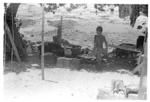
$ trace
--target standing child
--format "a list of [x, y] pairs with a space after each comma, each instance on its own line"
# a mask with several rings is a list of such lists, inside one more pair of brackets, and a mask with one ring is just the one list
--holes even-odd
[[96, 31], [97, 35], [95, 35], [94, 40], [94, 51], [96, 58], [97, 64], [96, 68], [97, 68], [101, 67], [102, 57], [107, 56], [107, 52], [108, 46], [106, 41], [105, 36], [102, 35], [103, 28], [100, 26], [99, 25], [96, 29]]

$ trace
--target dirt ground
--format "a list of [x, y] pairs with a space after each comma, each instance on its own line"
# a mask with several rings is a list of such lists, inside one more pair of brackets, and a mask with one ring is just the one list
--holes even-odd
[[[130, 86], [138, 87], [140, 78], [136, 75], [132, 75], [128, 73], [122, 74], [116, 71], [119, 69], [123, 69], [130, 70], [134, 68], [133, 64], [128, 60], [108, 59], [108, 61], [104, 63], [103, 67], [104, 71], [97, 71], [93, 65], [88, 65], [82, 66], [80, 70], [71, 70], [71, 68], [59, 68], [50, 66], [45, 68], [45, 80], [41, 80], [41, 73], [39, 61], [36, 55], [36, 57], [29, 58], [28, 62], [25, 63], [26, 67], [28, 66], [27, 71], [16, 74], [13, 72], [11, 72], [4, 74], [4, 88], [5, 100], [9, 102], [15, 102], [28, 101], [31, 99], [34, 101], [39, 100], [52, 101], [50, 100], [57, 101], [89, 101], [95, 102], [101, 99], [138, 99], [136, 95], [126, 98], [123, 94], [119, 94], [113, 95], [111, 90], [112, 88], [112, 80], [123, 80], [125, 86]], [[129, 26], [129, 18], [124, 19], [120, 19], [116, 14], [112, 15], [108, 13], [101, 12], [101, 13], [97, 15], [89, 10], [85, 10], [80, 8], [76, 10], [71, 13], [64, 13], [60, 10], [54, 14], [50, 13], [45, 13], [45, 30], [44, 28], [45, 36], [45, 41], [52, 41], [52, 37], [57, 34], [57, 25], [60, 21], [61, 14], [63, 17], [63, 38], [67, 40], [73, 44], [80, 45], [84, 48], [89, 47], [87, 48], [93, 49], [93, 45], [94, 35], [96, 34], [95, 30], [98, 25], [102, 25], [103, 29], [104, 29], [103, 33], [106, 38], [108, 43], [118, 45], [122, 43], [128, 43], [135, 44], [139, 33]], [[19, 9], [17, 16], [18, 18], [22, 19], [23, 23], [22, 28], [21, 26], [20, 32], [26, 37], [23, 39], [31, 40], [32, 42], [41, 41], [41, 23], [42, 11], [40, 7], [32, 5], [22, 4]], [[109, 52], [111, 52], [113, 48], [109, 48]]]

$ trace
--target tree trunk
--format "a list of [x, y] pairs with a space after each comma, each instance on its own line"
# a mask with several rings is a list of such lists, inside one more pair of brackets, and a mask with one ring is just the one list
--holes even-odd
[[135, 23], [137, 17], [139, 16], [139, 12], [142, 11], [147, 17], [148, 15], [148, 5], [131, 5], [131, 10], [132, 8], [130, 18], [130, 24], [133, 28]]
[[131, 12], [131, 6], [129, 5], [119, 5], [119, 17], [122, 18], [129, 16], [130, 16]]
[[[17, 28], [15, 23], [16, 23], [15, 19], [18, 9], [18, 8], [20, 4], [18, 3], [11, 3], [8, 7], [7, 9], [6, 7], [6, 12], [4, 16], [4, 20], [5, 20], [9, 28], [12, 35], [13, 38], [14, 36], [14, 44], [15, 44], [18, 51], [19, 55], [21, 58], [22, 59], [24, 59], [26, 55], [26, 52], [25, 45], [22, 39], [18, 30], [18, 28]], [[11, 51], [10, 49], [12, 48], [12, 47], [11, 43], [7, 34], [5, 34], [6, 39], [6, 43], [10, 45], [11, 47], [11, 48], [6, 48], [6, 57], [9, 57], [11, 54], [10, 55]]]

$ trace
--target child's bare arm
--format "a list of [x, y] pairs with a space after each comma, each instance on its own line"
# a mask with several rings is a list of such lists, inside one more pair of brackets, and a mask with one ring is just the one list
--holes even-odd
[[94, 36], [94, 42], [93, 53], [95, 56], [96, 46], [96, 36]]

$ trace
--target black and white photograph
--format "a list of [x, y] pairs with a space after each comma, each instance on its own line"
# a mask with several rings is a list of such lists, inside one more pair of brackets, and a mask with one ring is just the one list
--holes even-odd
[[4, 12], [2, 16], [3, 20], [3, 42], [3, 88], [4, 102], [36, 102], [36, 100], [43, 102], [99, 102], [102, 100], [148, 100], [147, 87], [147, 77], [148, 73], [147, 69], [148, 49], [148, 4], [121, 4], [113, 3], [115, 4], [101, 3], [57, 3], [53, 2], [45, 3], [12, 3], [4, 2], [3, 4]]

